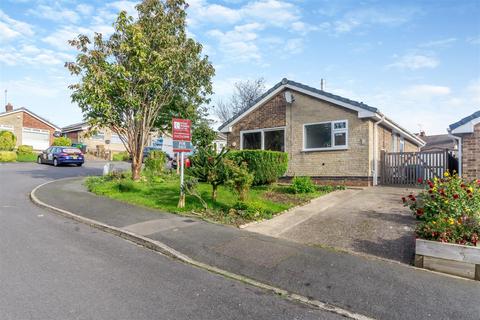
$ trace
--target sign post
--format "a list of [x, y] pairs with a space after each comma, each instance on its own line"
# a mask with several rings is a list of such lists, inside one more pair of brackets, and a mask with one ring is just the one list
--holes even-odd
[[191, 121], [187, 119], [177, 119], [173, 118], [172, 121], [173, 151], [174, 152], [180, 153], [180, 166], [177, 160], [177, 170], [179, 166], [180, 168], [180, 194], [178, 206], [179, 208], [183, 208], [185, 205], [184, 175], [184, 168], [185, 160], [184, 153], [192, 151], [191, 140]]

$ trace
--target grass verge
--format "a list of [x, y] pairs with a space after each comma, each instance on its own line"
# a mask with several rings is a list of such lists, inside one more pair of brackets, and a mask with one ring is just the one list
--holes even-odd
[[197, 191], [208, 206], [208, 210], [204, 209], [200, 201], [195, 197], [187, 195], [185, 208], [177, 208], [180, 190], [178, 177], [172, 176], [156, 182], [141, 181], [135, 182], [126, 177], [116, 178], [108, 177], [89, 177], [86, 181], [87, 189], [96, 194], [132, 204], [174, 213], [185, 214], [193, 214], [206, 219], [226, 224], [240, 225], [248, 222], [271, 218], [278, 213], [340, 188], [329, 186], [319, 186], [314, 192], [306, 194], [293, 194], [289, 186], [285, 185], [273, 185], [252, 187], [246, 201], [240, 203], [230, 189], [220, 185], [216, 201], [211, 200], [211, 185], [204, 183], [199, 183]]

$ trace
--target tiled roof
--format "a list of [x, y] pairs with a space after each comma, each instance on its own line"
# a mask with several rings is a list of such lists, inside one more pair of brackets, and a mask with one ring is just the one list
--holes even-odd
[[7, 114], [21, 111], [29, 113], [43, 122], [55, 129], [59, 129], [60, 127], [57, 126], [51, 122], [44, 118], [36, 114], [30, 110], [24, 107], [19, 107], [21, 108], [14, 109], [10, 111], [5, 111], [0, 113], [0, 116], [3, 116]]
[[253, 103], [236, 114], [231, 118], [220, 126], [218, 130], [222, 129], [239, 117], [251, 107], [256, 104], [263, 99], [283, 85], [289, 85], [293, 86], [309, 91], [313, 93], [319, 94], [332, 99], [345, 103], [373, 112], [378, 112], [378, 109], [370, 106], [361, 102], [356, 101], [352, 100], [315, 88], [284, 78], [254, 101], [252, 102]]
[[480, 117], [480, 110], [462, 119], [461, 120], [450, 125], [448, 129], [453, 130], [471, 121], [472, 120]]

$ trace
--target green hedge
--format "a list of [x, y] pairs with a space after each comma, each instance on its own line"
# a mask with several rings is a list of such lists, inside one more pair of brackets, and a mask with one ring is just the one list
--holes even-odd
[[54, 139], [52, 146], [71, 146], [72, 144], [72, 142], [70, 138], [64, 137], [58, 137]]
[[18, 153], [17, 151], [17, 162], [36, 162], [37, 160], [38, 155], [34, 153]]
[[17, 149], [17, 154], [33, 154], [33, 147], [29, 145], [20, 145]]
[[283, 152], [260, 150], [238, 150], [234, 151], [229, 151], [228, 157], [239, 164], [246, 161], [249, 172], [253, 173], [254, 177], [253, 185], [258, 185], [269, 184], [276, 181], [285, 174], [288, 166], [288, 153]]
[[127, 161], [131, 158], [130, 157], [128, 153], [129, 152], [123, 151], [125, 152], [120, 152], [113, 154], [112, 159], [112, 161]]
[[0, 151], [0, 162], [14, 162], [17, 160], [17, 156], [16, 152], [12, 151]]

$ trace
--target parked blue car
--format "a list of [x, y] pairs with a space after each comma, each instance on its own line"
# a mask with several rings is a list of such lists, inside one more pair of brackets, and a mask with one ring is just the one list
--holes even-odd
[[78, 166], [82, 166], [84, 162], [84, 156], [80, 149], [73, 147], [57, 146], [53, 146], [43, 151], [38, 157], [36, 161], [40, 164], [53, 164], [54, 166], [58, 166], [64, 164], [74, 164]]

